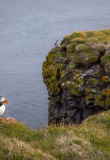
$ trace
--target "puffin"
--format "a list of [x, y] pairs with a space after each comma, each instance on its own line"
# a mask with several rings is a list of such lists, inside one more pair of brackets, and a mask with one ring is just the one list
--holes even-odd
[[[0, 117], [5, 111], [5, 107], [7, 103], [8, 105], [8, 101], [5, 97], [1, 96], [0, 97]], [[0, 120], [2, 119], [1, 117]]]
[[55, 43], [55, 45], [57, 48], [59, 44], [59, 40], [58, 39]]

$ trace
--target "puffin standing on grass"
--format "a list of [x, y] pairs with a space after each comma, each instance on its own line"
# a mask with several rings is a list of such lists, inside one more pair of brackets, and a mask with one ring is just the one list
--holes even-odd
[[[4, 97], [0, 96], [0, 116], [5, 112], [5, 107], [7, 103], [8, 105], [8, 100]], [[0, 121], [2, 118], [0, 117]]]

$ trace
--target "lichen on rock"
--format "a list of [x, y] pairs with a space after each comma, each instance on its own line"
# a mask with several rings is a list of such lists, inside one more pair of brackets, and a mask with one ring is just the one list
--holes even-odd
[[64, 117], [65, 122], [72, 123], [77, 121], [81, 121], [89, 116], [102, 110], [110, 108], [110, 29], [105, 29], [98, 31], [76, 32], [64, 37], [61, 43], [61, 46], [53, 48], [49, 53], [46, 58], [46, 60], [43, 64], [43, 74], [44, 82], [47, 87], [49, 95], [49, 112], [48, 119], [49, 124], [56, 122], [61, 122]]

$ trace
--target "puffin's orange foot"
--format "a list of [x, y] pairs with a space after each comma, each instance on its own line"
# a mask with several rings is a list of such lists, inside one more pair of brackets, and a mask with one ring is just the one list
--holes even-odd
[[2, 120], [1, 116], [0, 119], [1, 120]]

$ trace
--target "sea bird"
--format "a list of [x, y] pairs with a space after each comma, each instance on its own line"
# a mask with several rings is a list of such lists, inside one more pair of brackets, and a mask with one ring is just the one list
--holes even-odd
[[[8, 100], [4, 97], [0, 96], [0, 117], [5, 111], [5, 107], [7, 103], [8, 105]], [[0, 120], [2, 119], [1, 117]]]
[[55, 45], [57, 48], [59, 44], [59, 40], [58, 39], [55, 43]]

